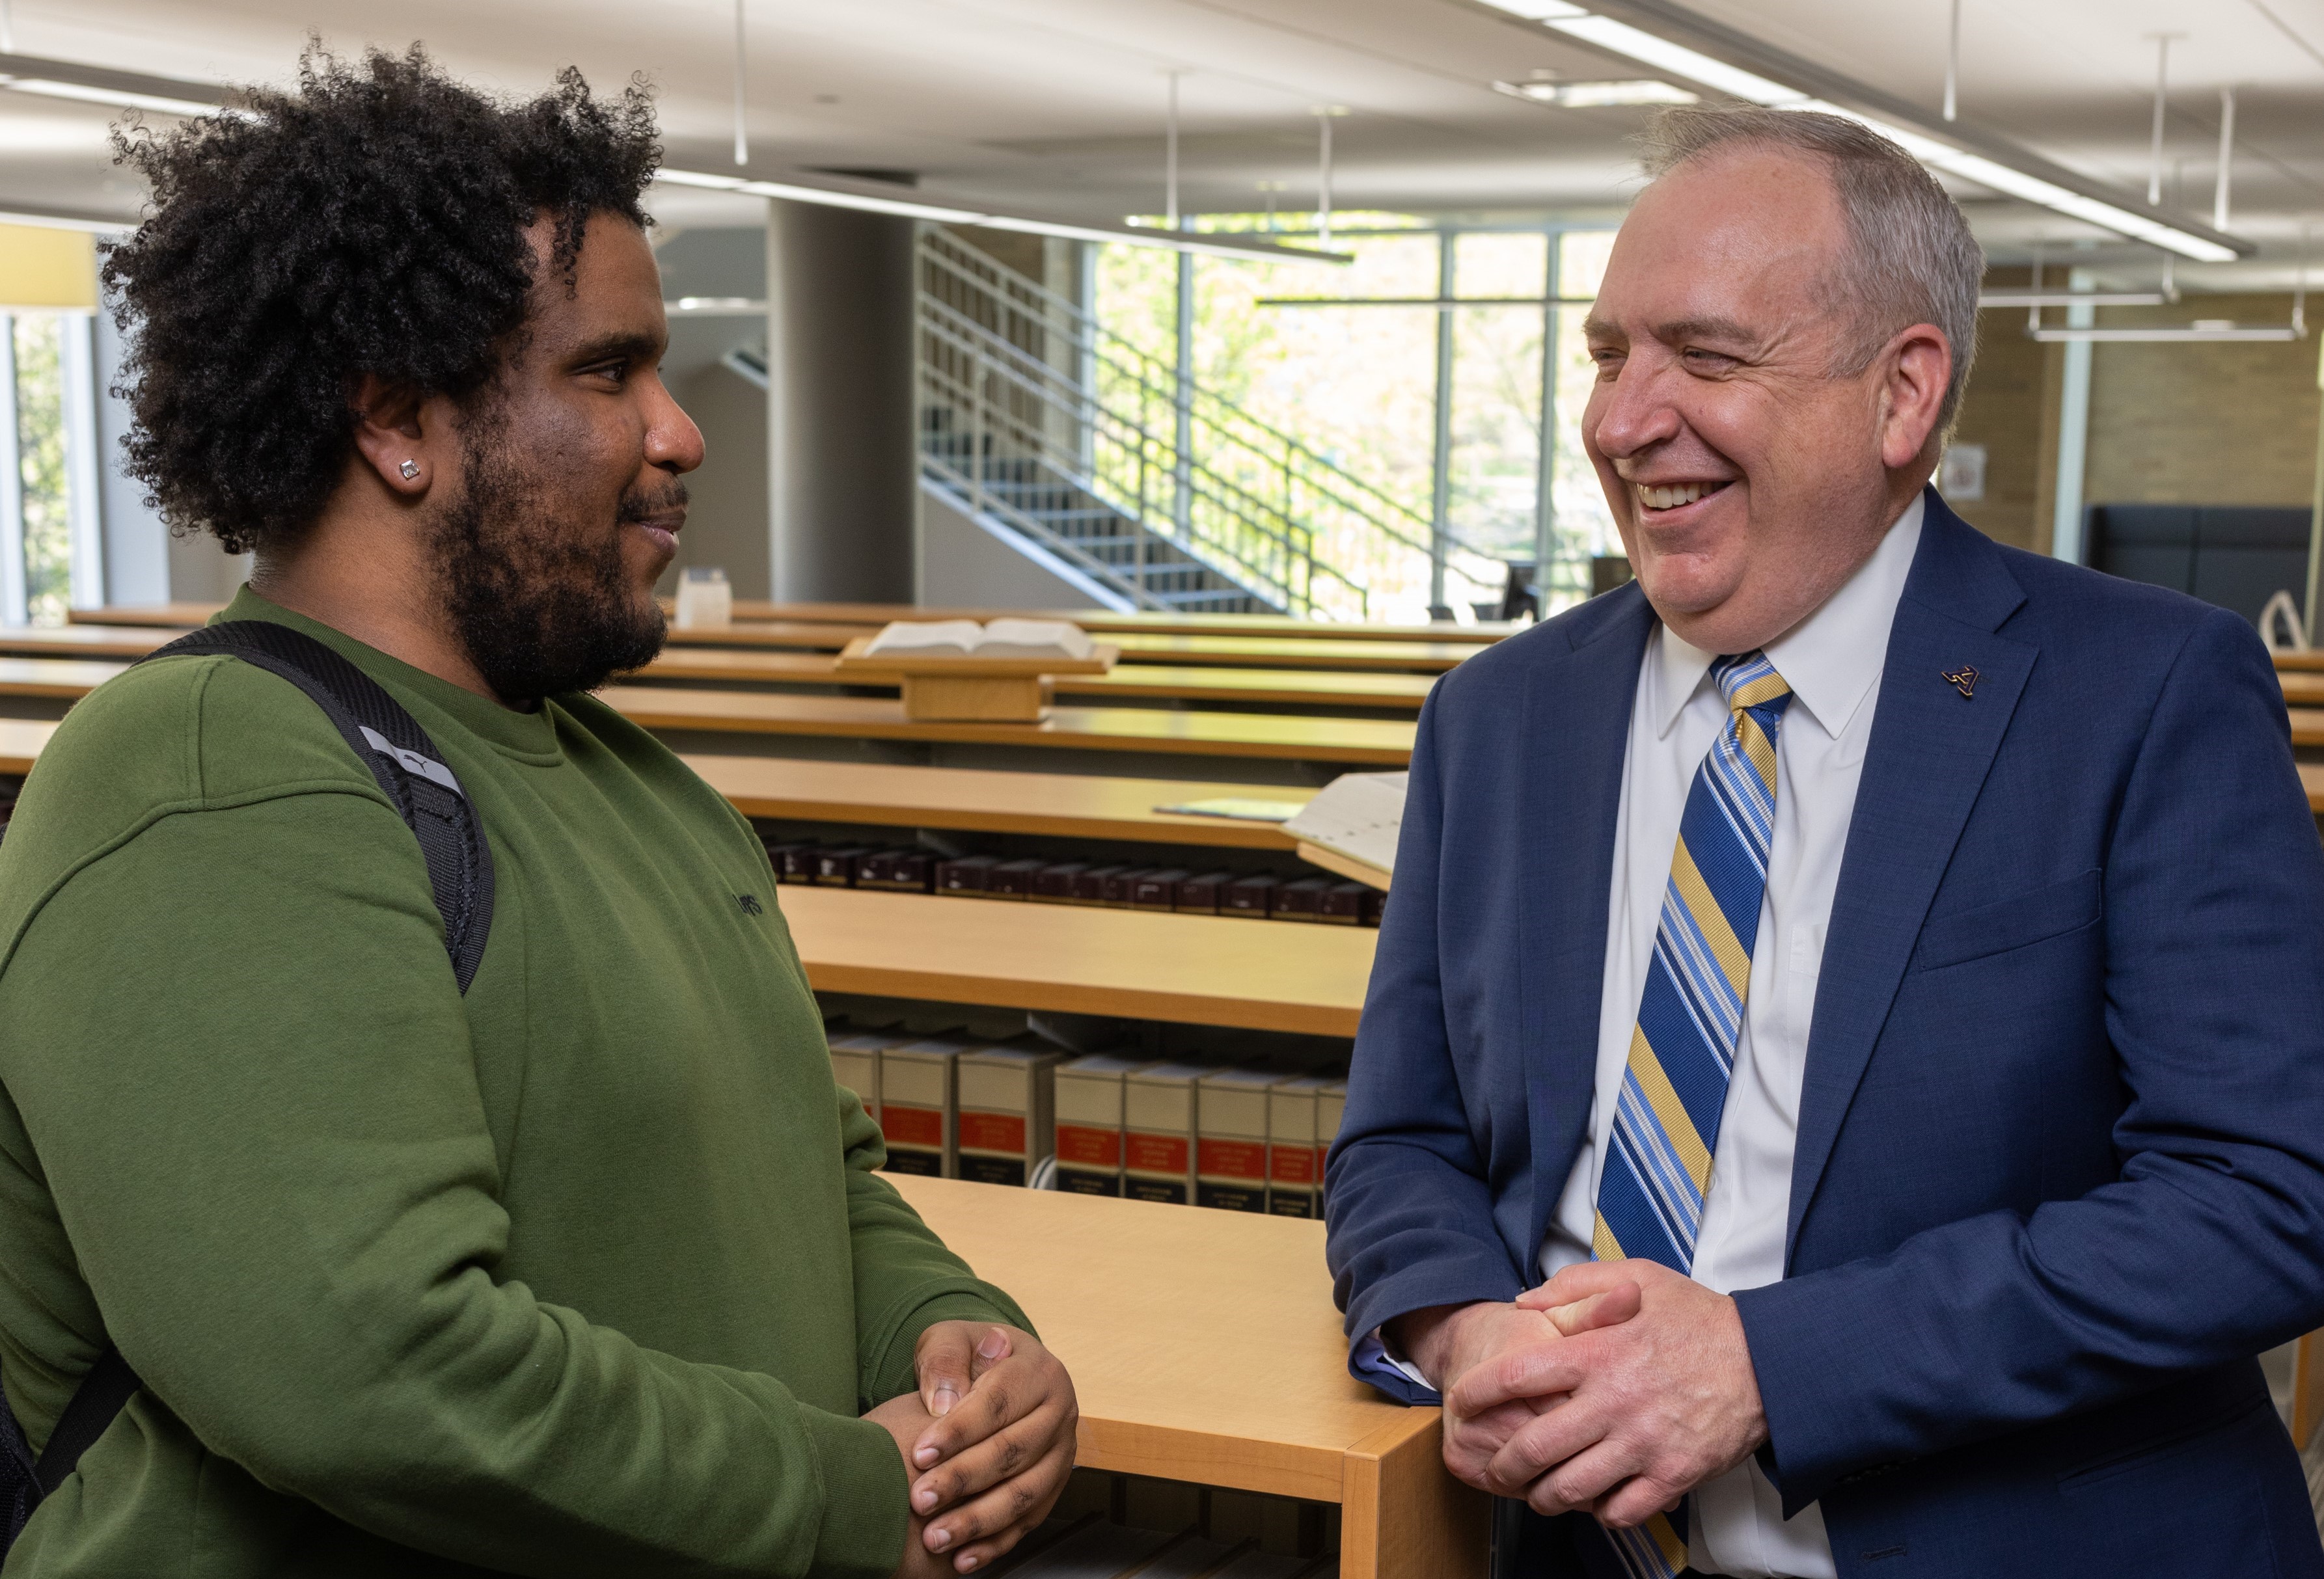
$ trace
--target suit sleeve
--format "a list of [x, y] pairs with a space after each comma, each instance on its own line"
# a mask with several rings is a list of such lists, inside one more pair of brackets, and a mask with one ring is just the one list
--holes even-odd
[[1433, 697], [1424, 710], [1417, 731], [1394, 876], [1353, 1053], [1343, 1123], [1328, 1157], [1326, 1176], [1327, 1255], [1348, 1333], [1357, 1345], [1356, 1376], [1411, 1403], [1435, 1398], [1384, 1365], [1364, 1363], [1377, 1354], [1369, 1336], [1388, 1320], [1425, 1307], [1513, 1299], [1525, 1285], [1495, 1226], [1491, 1189], [1471, 1129], [1449, 1046], [1440, 977], [1438, 918], [1443, 812], [1437, 731], [1444, 726], [1439, 702]]
[[2105, 1016], [2126, 1101], [2114, 1127], [2119, 1179], [2079, 1198], [1983, 1215], [1918, 1234], [1891, 1253], [1799, 1276], [1737, 1296], [1767, 1411], [1775, 1470], [1789, 1513], [1847, 1473], [1993, 1437], [2251, 1355], [2317, 1326], [2324, 1307], [2324, 854], [2290, 754], [2281, 689], [2251, 629], [2219, 610], [2199, 623], [2167, 677], [2126, 779], [2104, 871]]
[[371, 1533], [482, 1569], [544, 1575], [888, 1575], [902, 1550], [907, 1518], [903, 1464], [883, 1427], [806, 1405], [775, 1377], [677, 1359], [495, 1275], [511, 1232], [459, 994], [444, 963], [439, 920], [410, 833], [383, 800], [350, 793], [312, 793], [166, 817], [72, 876], [42, 907], [0, 979], [0, 1023], [42, 1032], [0, 1039], [0, 1064], [112, 1337], [153, 1395], [214, 1454]]

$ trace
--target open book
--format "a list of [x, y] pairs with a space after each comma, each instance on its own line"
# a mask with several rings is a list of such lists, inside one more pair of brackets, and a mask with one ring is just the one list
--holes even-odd
[[972, 620], [890, 622], [864, 647], [862, 656], [972, 656], [984, 658], [1056, 658], [1080, 661], [1091, 658], [1094, 646], [1087, 633], [1069, 621], [1004, 618], [982, 625]]
[[1406, 772], [1343, 775], [1331, 782], [1283, 826], [1293, 836], [1385, 875], [1393, 868], [1408, 777]]

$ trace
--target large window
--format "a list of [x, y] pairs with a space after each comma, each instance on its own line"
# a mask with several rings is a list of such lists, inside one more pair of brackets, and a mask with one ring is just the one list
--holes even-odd
[[[1579, 335], [1584, 307], [1546, 305], [1545, 297], [1590, 295], [1602, 274], [1610, 233], [1550, 229], [1442, 231], [1405, 216], [1345, 213], [1336, 223], [1333, 247], [1352, 256], [1347, 267], [1191, 257], [1131, 247], [1101, 247], [1094, 265], [1094, 309], [1104, 329], [1133, 347], [1164, 385], [1183, 360], [1204, 408], [1276, 433], [1351, 478], [1346, 499], [1318, 503], [1287, 475], [1272, 493], [1316, 527], [1317, 557], [1336, 554], [1368, 592], [1363, 614], [1372, 620], [1424, 618], [1430, 606], [1497, 601], [1503, 562], [1533, 563], [1545, 539], [1551, 561], [1536, 575], [1554, 610], [1587, 595], [1591, 555], [1618, 550], [1578, 431], [1591, 372]], [[1253, 471], [1262, 442], [1220, 441], [1231, 420], [1182, 422], [1148, 390], [1147, 426], [1183, 430], [1194, 467], [1215, 468], [1251, 498], [1267, 490]], [[1204, 229], [1259, 229], [1256, 216], [1209, 216]], [[1360, 504], [1368, 522], [1351, 524], [1349, 499]], [[1545, 380], [1545, 339], [1555, 344]]]

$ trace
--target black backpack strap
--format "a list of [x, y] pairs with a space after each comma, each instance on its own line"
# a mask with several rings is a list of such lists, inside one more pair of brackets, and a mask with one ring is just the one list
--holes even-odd
[[[490, 929], [494, 888], [492, 858], [478, 817], [434, 743], [410, 714], [361, 670], [324, 644], [286, 626], [266, 621], [232, 621], [198, 630], [147, 656], [232, 655], [277, 675], [300, 689], [317, 704], [379, 784], [420, 842], [458, 987], [465, 995], [477, 968]], [[0, 1556], [5, 1555], [41, 1500], [61, 1484], [142, 1384], [118, 1349], [108, 1345], [69, 1399], [36, 1463], [4, 1392], [0, 1391]]]
[[491, 924], [494, 887], [492, 857], [478, 817], [434, 743], [410, 713], [359, 668], [326, 645], [290, 627], [265, 620], [240, 620], [206, 627], [158, 648], [146, 660], [176, 656], [222, 655], [235, 656], [289, 680], [313, 700], [370, 771], [420, 841], [458, 987], [466, 994], [480, 961]]
[[32, 1472], [39, 1498], [53, 1492], [77, 1466], [83, 1454], [94, 1444], [141, 1386], [140, 1379], [116, 1348], [108, 1345], [80, 1383], [56, 1423]]

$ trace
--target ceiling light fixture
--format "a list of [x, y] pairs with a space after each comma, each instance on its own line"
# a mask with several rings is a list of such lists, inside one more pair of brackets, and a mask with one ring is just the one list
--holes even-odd
[[1891, 139], [1932, 169], [2201, 262], [2228, 262], [2243, 254], [2238, 248], [2172, 223], [2159, 214], [2145, 214], [2115, 201], [2083, 192], [1915, 130], [1849, 108], [1620, 21], [1559, 0], [1480, 0], [1494, 9], [1536, 23], [1578, 41], [1738, 99], [1775, 108], [1819, 111], [1845, 117]]
[[1532, 81], [1522, 83], [1494, 81], [1495, 89], [1507, 95], [1537, 103], [1549, 103], [1570, 108], [1615, 107], [1661, 105], [1689, 105], [1700, 102], [1698, 94], [1658, 79], [1639, 79], [1572, 82]]
[[1979, 309], [2089, 306], [2092, 307], [2160, 306], [2172, 299], [2161, 291], [2143, 292], [2107, 292], [2030, 289], [2026, 290], [2001, 289], [1981, 293], [1978, 298]]
[[991, 229], [1104, 243], [1126, 244], [1251, 261], [1347, 263], [1353, 260], [1347, 254], [1278, 245], [1264, 242], [1124, 225], [1112, 227], [1005, 214], [875, 194], [850, 188], [749, 179], [664, 167], [654, 179], [670, 185], [838, 207], [942, 224], [972, 225]]
[[224, 114], [248, 117], [249, 112], [221, 105], [167, 96], [0, 73], [0, 88], [50, 98], [91, 104], [107, 107], [143, 109], [178, 116], [191, 117]]

